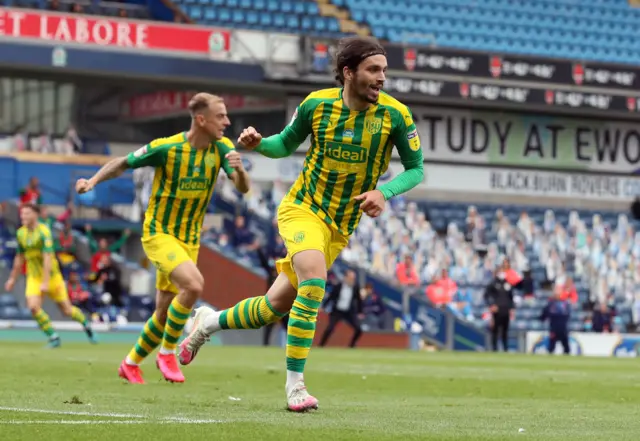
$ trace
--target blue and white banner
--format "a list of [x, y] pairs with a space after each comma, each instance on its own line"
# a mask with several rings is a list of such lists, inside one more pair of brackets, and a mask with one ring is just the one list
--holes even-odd
[[[578, 355], [602, 357], [637, 357], [640, 349], [640, 334], [611, 334], [589, 333], [570, 333], [570, 345], [571, 355]], [[547, 349], [549, 340], [548, 332], [529, 331], [526, 336], [526, 353], [545, 354], [549, 354]], [[555, 350], [555, 354], [563, 354], [562, 344], [558, 343]]]

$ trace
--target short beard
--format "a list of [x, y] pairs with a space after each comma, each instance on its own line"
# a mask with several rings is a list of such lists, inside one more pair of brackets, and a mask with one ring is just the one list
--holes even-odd
[[369, 86], [368, 84], [364, 85], [365, 91], [363, 94], [358, 93], [359, 97], [362, 101], [367, 102], [371, 104], [377, 104], [378, 102], [378, 98], [372, 99], [368, 96]]

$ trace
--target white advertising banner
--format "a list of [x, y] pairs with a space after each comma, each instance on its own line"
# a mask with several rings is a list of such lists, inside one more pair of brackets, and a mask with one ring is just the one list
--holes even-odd
[[426, 184], [428, 189], [465, 192], [528, 196], [533, 197], [551, 197], [587, 200], [618, 201], [630, 201], [640, 194], [640, 177], [628, 177], [608, 175], [593, 175], [589, 174], [482, 167], [441, 165], [435, 164], [426, 164]]
[[[586, 200], [629, 201], [640, 195], [640, 177], [628, 177], [555, 172], [454, 165], [431, 164], [427, 162], [425, 166], [425, 179], [419, 189], [456, 192], [490, 194], [519, 195], [533, 197], [550, 197]], [[303, 166], [304, 156], [298, 155], [277, 160], [270, 159], [254, 153], [245, 153], [246, 164], [250, 169], [250, 174], [255, 181], [272, 181], [279, 179], [285, 182], [294, 182]], [[403, 168], [399, 160], [392, 160], [388, 171], [383, 178], [383, 182], [402, 172]]]
[[[411, 106], [422, 144], [426, 160], [494, 165], [524, 166], [545, 169], [560, 169], [582, 171], [606, 171], [620, 173], [632, 173], [640, 170], [640, 128], [635, 124], [595, 120], [576, 119], [556, 116], [464, 110], [435, 107]], [[289, 99], [288, 111], [290, 118], [301, 99]]]
[[[570, 334], [570, 343], [571, 355], [577, 355], [603, 357], [637, 357], [640, 346], [640, 335], [629, 334], [585, 333], [576, 332]], [[548, 354], [548, 332], [529, 331], [526, 335], [526, 352], [537, 354]], [[563, 354], [563, 349], [561, 343], [557, 343], [554, 354]]]

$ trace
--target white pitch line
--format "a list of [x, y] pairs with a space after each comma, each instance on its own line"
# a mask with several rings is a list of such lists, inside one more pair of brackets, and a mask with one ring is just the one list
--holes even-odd
[[[103, 420], [85, 420], [88, 421], [94, 421], [98, 424], [142, 424], [146, 423], [161, 424], [217, 424], [224, 423], [227, 421], [210, 419], [197, 419], [179, 416], [163, 417], [152, 417], [136, 414], [110, 413], [52, 410], [28, 408], [6, 407], [0, 405], [0, 411], [49, 414], [58, 415], [85, 416], [96, 417], [119, 418], [125, 418], [130, 419], [123, 422], [120, 420], [107, 421]], [[74, 420], [55, 420], [50, 424], [74, 424]], [[31, 422], [27, 420], [22, 423], [15, 422], [10, 424], [48, 424], [45, 422]], [[5, 424], [2, 420], [0, 425]], [[56, 421], [64, 421], [62, 422], [54, 422]], [[79, 424], [85, 424], [81, 422]]]
[[107, 425], [134, 425], [147, 424], [160, 425], [183, 424], [208, 424], [223, 423], [223, 421], [215, 420], [141, 420], [136, 420], [18, 420], [0, 421], [0, 426], [5, 425], [80, 425], [92, 425], [96, 424]]
[[7, 421], [0, 421], [0, 425], [50, 425], [83, 425], [106, 424], [119, 424], [117, 425], [155, 423], [151, 421], [135, 420], [43, 420], [39, 421], [27, 420], [11, 420]]
[[133, 414], [111, 413], [84, 412], [82, 411], [67, 411], [51, 410], [28, 408], [6, 407], [0, 406], [0, 411], [26, 412], [37, 413], [63, 415], [88, 416], [100, 417], [121, 418], [134, 418], [143, 419], [148, 417], [142, 415]]

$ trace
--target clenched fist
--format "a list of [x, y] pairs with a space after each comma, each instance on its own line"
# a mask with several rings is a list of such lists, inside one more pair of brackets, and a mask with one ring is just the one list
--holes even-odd
[[89, 181], [91, 180], [81, 178], [77, 180], [76, 185], [76, 193], [81, 194], [89, 192], [94, 189], [94, 185]]
[[242, 170], [243, 168], [242, 157], [240, 153], [235, 150], [233, 150], [228, 153], [225, 156], [228, 162], [230, 167], [237, 170]]
[[386, 201], [383, 194], [378, 190], [373, 190], [354, 197], [355, 201], [360, 201], [361, 203], [359, 208], [366, 213], [369, 217], [374, 218], [378, 217], [382, 212], [384, 210]]
[[262, 140], [262, 135], [257, 132], [255, 128], [251, 126], [243, 130], [243, 131], [239, 137], [237, 142], [244, 147], [251, 150], [255, 149], [259, 145]]

